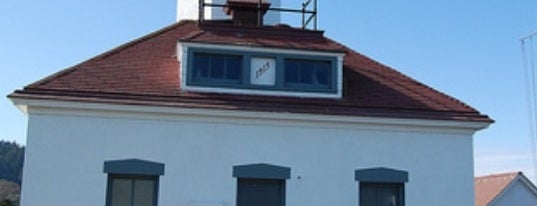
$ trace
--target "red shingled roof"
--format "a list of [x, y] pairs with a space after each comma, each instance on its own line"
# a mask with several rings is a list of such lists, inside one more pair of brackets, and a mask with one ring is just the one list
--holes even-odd
[[[9, 97], [46, 99], [125, 104], [152, 105], [198, 108], [206, 108], [280, 112], [382, 117], [493, 122], [489, 117], [455, 99], [426, 86], [398, 72], [323, 36], [323, 32], [281, 27], [250, 27], [216, 24], [199, 24], [195, 21], [182, 21], [124, 45], [34, 83], [12, 93]], [[182, 41], [246, 46], [323, 51], [345, 53], [344, 62], [344, 93], [342, 99], [309, 99], [286, 97], [275, 97], [187, 92], [181, 90], [179, 79], [179, 63], [176, 57], [176, 43]]]
[[475, 188], [475, 206], [486, 206], [504, 190], [520, 173], [518, 172], [514, 172], [512, 173], [498, 174], [479, 177], [474, 178]]

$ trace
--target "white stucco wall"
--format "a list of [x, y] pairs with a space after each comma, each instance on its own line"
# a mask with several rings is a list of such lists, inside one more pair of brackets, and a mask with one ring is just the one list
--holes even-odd
[[291, 179], [287, 180], [286, 206], [324, 206], [328, 205], [349, 206], [358, 206], [358, 184], [354, 179], [354, 170], [375, 167], [386, 167], [408, 171], [410, 181], [405, 185], [406, 205], [419, 206], [473, 206], [473, 169], [471, 132], [465, 130], [387, 125], [370, 125], [357, 123], [337, 124], [308, 123], [303, 120], [263, 121], [253, 119], [204, 117], [184, 115], [155, 115], [151, 116], [137, 115], [140, 119], [126, 114], [92, 111], [64, 111], [60, 112], [30, 109], [22, 199], [23, 206], [38, 206], [47, 205], [66, 206], [70, 205], [85, 206], [105, 205], [107, 175], [103, 173], [103, 161], [135, 158], [165, 163], [165, 174], [160, 180], [159, 206], [187, 206], [193, 202], [218, 203], [227, 206], [235, 206], [236, 179], [232, 177], [232, 166], [255, 163], [267, 163], [291, 168]]
[[520, 179], [519, 181], [514, 182], [512, 186], [510, 187], [493, 202], [490, 206], [524, 206], [537, 205], [537, 197], [535, 193], [531, 192], [531, 188], [530, 188], [522, 183]]

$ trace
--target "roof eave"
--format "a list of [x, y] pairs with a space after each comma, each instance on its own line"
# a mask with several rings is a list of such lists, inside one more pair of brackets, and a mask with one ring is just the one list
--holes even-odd
[[[340, 121], [358, 123], [385, 124], [399, 126], [411, 125], [418, 126], [455, 129], [458, 130], [465, 130], [472, 133], [487, 128], [493, 121], [485, 117], [471, 119], [469, 118], [463, 120], [455, 119], [414, 118], [365, 115], [346, 115], [313, 113], [285, 112], [247, 110], [238, 110], [231, 108], [227, 109], [223, 108], [199, 107], [195, 107], [182, 103], [162, 103], [162, 101], [138, 101], [107, 98], [89, 98], [83, 97], [79, 98], [66, 96], [39, 94], [29, 94], [22, 90], [18, 90], [8, 96], [8, 97], [21, 111], [27, 115], [29, 114], [28, 107], [55, 107], [60, 108], [66, 105], [108, 105], [114, 107], [121, 106], [136, 107], [135, 111], [142, 107], [153, 108], [173, 108], [180, 109], [203, 110], [219, 111], [228, 115], [233, 113], [250, 114], [255, 114], [249, 118], [255, 118], [261, 116], [265, 116], [268, 114], [280, 114], [300, 116], [316, 116], [316, 118], [322, 117], [322, 119], [333, 121]], [[256, 114], [263, 113], [263, 115]]]

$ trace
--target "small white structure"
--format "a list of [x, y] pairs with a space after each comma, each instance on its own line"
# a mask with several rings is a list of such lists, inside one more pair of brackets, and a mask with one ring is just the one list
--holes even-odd
[[[199, 17], [199, 0], [177, 0], [177, 21], [186, 20], [197, 20]], [[204, 12], [205, 14], [205, 19], [212, 20], [231, 19], [231, 17], [225, 14], [223, 8], [219, 7], [206, 7]], [[268, 11], [265, 16], [264, 21], [265, 25], [273, 25], [281, 23], [281, 12]], [[263, 0], [263, 2], [267, 2], [271, 4], [271, 8], [280, 8], [281, 4], [281, 0]], [[224, 5], [226, 2], [226, 0], [203, 0], [208, 4], [217, 4]], [[258, 0], [249, 0], [253, 2]]]
[[479, 177], [475, 178], [476, 206], [524, 206], [537, 205], [537, 189], [533, 183], [521, 172], [514, 173], [498, 174]]

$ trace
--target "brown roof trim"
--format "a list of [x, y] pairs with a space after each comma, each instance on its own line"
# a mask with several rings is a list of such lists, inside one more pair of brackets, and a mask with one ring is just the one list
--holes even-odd
[[62, 90], [47, 90], [31, 89], [29, 90], [18, 90], [8, 96], [10, 98], [17, 98], [82, 102], [101, 103], [109, 103], [131, 105], [164, 106], [177, 106], [189, 108], [220, 109], [234, 110], [239, 109], [248, 111], [269, 112], [276, 112], [306, 114], [334, 115], [353, 116], [395, 118], [462, 121], [490, 123], [492, 122], [488, 116], [477, 114], [473, 112], [465, 112], [441, 111], [414, 109], [396, 108], [368, 107], [363, 107], [357, 108], [350, 104], [346, 106], [338, 105], [331, 105], [338, 100], [318, 99], [309, 99], [306, 104], [301, 98], [280, 97], [276, 99], [263, 96], [216, 94], [207, 95], [196, 93], [184, 93], [179, 96], [170, 96], [151, 94], [139, 94], [96, 92], [86, 92]]

